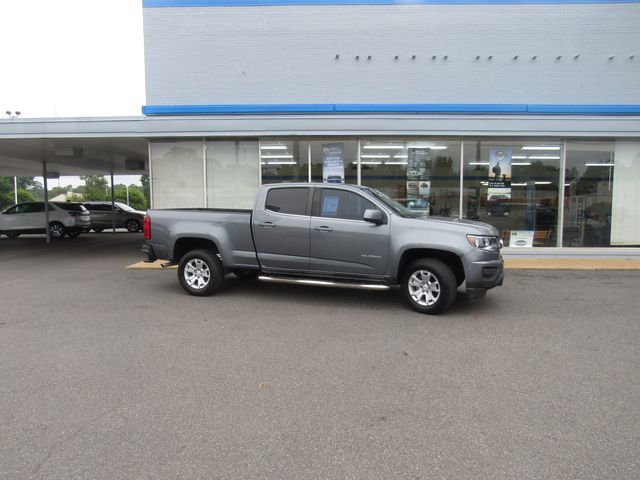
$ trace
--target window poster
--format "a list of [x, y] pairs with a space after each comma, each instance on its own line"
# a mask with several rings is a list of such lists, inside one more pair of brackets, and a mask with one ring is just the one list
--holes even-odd
[[488, 189], [488, 196], [487, 200], [490, 208], [495, 203], [506, 204], [511, 202], [511, 189], [512, 171], [511, 166], [512, 148], [492, 148], [490, 151], [489, 166]]
[[344, 183], [345, 179], [344, 156], [344, 143], [328, 143], [322, 145], [323, 183]]
[[534, 231], [530, 230], [524, 231], [520, 231], [512, 230], [510, 233], [509, 247], [528, 248], [533, 247]]
[[431, 149], [427, 148], [407, 148], [407, 196], [406, 205], [410, 210], [419, 211], [427, 216], [430, 211], [430, 205], [429, 200], [430, 196], [431, 176]]
[[322, 204], [321, 215], [324, 217], [333, 217], [337, 216], [338, 209], [339, 203], [339, 197], [331, 195], [324, 195]]

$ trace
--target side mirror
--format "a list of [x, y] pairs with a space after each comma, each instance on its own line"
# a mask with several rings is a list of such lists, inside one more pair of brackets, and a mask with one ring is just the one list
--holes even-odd
[[375, 209], [368, 209], [364, 211], [363, 221], [373, 223], [379, 225], [384, 223], [384, 216], [382, 211]]

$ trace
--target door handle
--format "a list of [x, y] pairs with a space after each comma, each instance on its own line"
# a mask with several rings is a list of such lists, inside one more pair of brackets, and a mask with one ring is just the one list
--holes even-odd
[[277, 225], [272, 222], [265, 222], [258, 224], [262, 227], [267, 228], [275, 228], [276, 226]]
[[333, 229], [331, 227], [325, 226], [317, 226], [319, 227], [315, 227], [314, 230], [322, 232], [331, 232]]

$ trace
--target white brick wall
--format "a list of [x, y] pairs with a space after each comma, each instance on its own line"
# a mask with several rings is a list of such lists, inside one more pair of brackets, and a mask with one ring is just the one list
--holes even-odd
[[147, 98], [147, 105], [259, 103], [514, 103], [551, 104], [640, 104], [640, 4], [607, 5], [429, 5], [148, 8], [144, 9]]

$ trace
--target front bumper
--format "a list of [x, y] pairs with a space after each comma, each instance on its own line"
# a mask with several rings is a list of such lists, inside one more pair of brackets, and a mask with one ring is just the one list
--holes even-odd
[[464, 265], [467, 289], [482, 289], [487, 290], [503, 284], [504, 278], [504, 262], [502, 258], [499, 254], [491, 254], [491, 258], [483, 258], [483, 254], [477, 255], [470, 255], [466, 257], [478, 257], [476, 258], [466, 258]]

